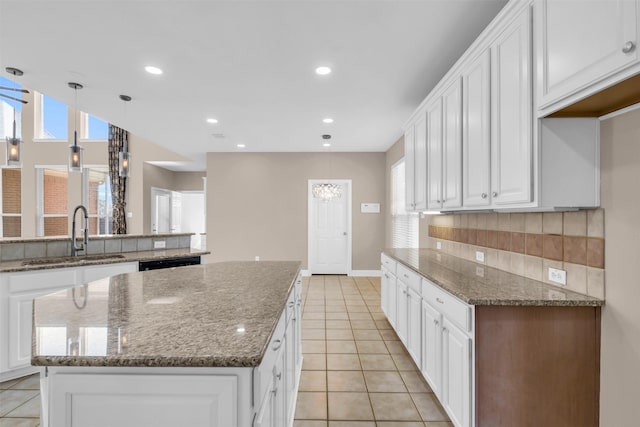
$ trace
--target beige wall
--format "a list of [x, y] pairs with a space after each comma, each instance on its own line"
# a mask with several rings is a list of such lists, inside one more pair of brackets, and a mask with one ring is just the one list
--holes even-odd
[[640, 182], [640, 109], [601, 122], [601, 204], [605, 211], [606, 301], [602, 314], [601, 377], [601, 427], [636, 426], [640, 421], [640, 292], [640, 252], [638, 244], [640, 240], [640, 194], [637, 187]]
[[385, 212], [385, 153], [209, 153], [207, 159], [207, 248], [212, 251], [211, 260], [253, 260], [256, 254], [264, 260], [300, 260], [307, 268], [307, 187], [309, 179], [351, 179], [353, 188], [352, 199], [352, 254], [352, 270], [379, 270], [380, 250], [384, 244], [384, 214], [360, 214], [360, 204], [364, 202], [381, 202], [381, 211]]
[[404, 157], [404, 138], [402, 137], [390, 147], [386, 153], [385, 158], [385, 198], [387, 202], [384, 209], [385, 217], [385, 247], [390, 248], [392, 245], [392, 235], [391, 212], [391, 169], [393, 165]]

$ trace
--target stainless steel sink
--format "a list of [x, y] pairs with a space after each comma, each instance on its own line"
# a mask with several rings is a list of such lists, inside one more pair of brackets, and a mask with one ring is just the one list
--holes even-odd
[[71, 256], [62, 257], [44, 258], [34, 259], [21, 262], [23, 266], [32, 266], [54, 264], [60, 264], [79, 263], [95, 261], [114, 259], [121, 259], [126, 256], [119, 254], [100, 254], [96, 255], [76, 256], [75, 257]]

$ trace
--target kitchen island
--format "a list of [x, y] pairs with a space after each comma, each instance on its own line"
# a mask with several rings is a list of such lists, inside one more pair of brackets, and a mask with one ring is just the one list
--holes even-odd
[[42, 426], [222, 426], [291, 426], [302, 359], [300, 344], [300, 263], [284, 262], [227, 262], [119, 275], [37, 298], [34, 303], [33, 365], [41, 366]]

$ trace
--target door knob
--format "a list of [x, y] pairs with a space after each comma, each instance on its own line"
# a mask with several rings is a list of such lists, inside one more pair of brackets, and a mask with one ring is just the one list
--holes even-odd
[[347, 234], [347, 232], [343, 232], [343, 235], [346, 236]]

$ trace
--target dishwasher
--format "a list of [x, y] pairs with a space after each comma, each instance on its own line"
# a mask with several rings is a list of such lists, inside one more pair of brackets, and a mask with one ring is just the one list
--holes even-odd
[[187, 257], [183, 257], [167, 258], [143, 261], [139, 261], [139, 267], [138, 271], [146, 271], [160, 269], [164, 269], [184, 266], [197, 265], [201, 264], [201, 256], [189, 256]]

